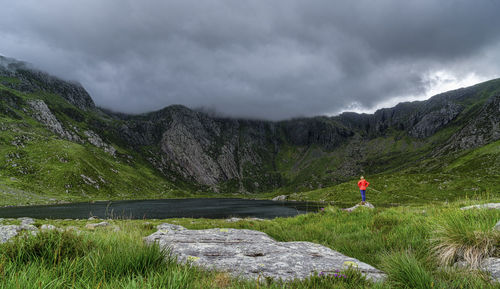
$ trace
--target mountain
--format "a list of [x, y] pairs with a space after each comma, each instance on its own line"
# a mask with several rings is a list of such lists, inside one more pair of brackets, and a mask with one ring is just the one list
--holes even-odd
[[[426, 101], [401, 103], [392, 108], [381, 109], [372, 114], [344, 113], [338, 116], [294, 119], [276, 122], [216, 117], [178, 105], [170, 106], [158, 111], [139, 115], [127, 115], [96, 107], [91, 97], [80, 84], [63, 80], [32, 68], [25, 63], [0, 56], [0, 191], [6, 203], [37, 203], [58, 200], [182, 197], [198, 194], [290, 194], [299, 198], [309, 198], [308, 191], [328, 199], [330, 194], [361, 174], [386, 180], [401, 175], [420, 177], [423, 181], [413, 187], [431, 190], [423, 185], [443, 174], [474, 183], [475, 192], [497, 192], [500, 128], [500, 78], [469, 87], [439, 94]], [[442, 192], [425, 193], [440, 199], [464, 195], [464, 191], [456, 192], [457, 187], [450, 185]], [[406, 186], [390, 184], [394, 194]], [[476, 172], [475, 179], [460, 177]]]

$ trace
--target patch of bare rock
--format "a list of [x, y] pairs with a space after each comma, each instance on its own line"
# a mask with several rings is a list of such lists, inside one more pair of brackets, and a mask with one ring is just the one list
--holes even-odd
[[317, 272], [332, 272], [352, 266], [357, 269], [369, 279], [376, 281], [383, 280], [386, 275], [381, 271], [356, 259], [344, 255], [321, 245], [309, 242], [277, 242], [266, 234], [258, 231], [242, 229], [221, 229], [189, 230], [181, 226], [165, 223], [158, 226], [158, 231], [143, 239], [149, 244], [158, 243], [161, 248], [170, 249], [180, 262], [190, 262], [194, 265], [226, 272], [236, 277], [241, 277], [247, 279], [256, 279], [260, 277], [269, 277], [286, 281], [296, 279], [304, 279]]
[[461, 210], [478, 209], [500, 209], [500, 203], [486, 203], [488, 204], [475, 205], [463, 207], [462, 206]]
[[371, 204], [372, 203], [366, 202], [363, 204], [357, 204], [354, 206], [349, 208], [341, 209], [345, 211], [351, 212], [361, 207], [370, 208], [368, 209], [372, 209], [376, 208]]

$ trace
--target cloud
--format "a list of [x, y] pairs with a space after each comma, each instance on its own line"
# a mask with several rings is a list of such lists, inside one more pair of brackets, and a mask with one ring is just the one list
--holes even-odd
[[369, 111], [395, 101], [426, 98], [434, 91], [500, 76], [500, 18], [496, 14], [500, 9], [500, 2], [488, 0], [470, 1], [461, 0], [363, 1], [320, 1], [278, 0], [274, 1], [190, 0], [153, 1], [111, 0], [66, 1], [58, 0], [37, 1], [33, 0], [11, 1], [0, 0], [2, 7], [0, 11], [0, 54], [27, 61], [42, 69], [61, 77], [81, 82], [98, 105], [119, 111], [137, 113], [159, 109], [170, 104], [182, 104], [192, 108], [205, 107], [230, 116], [274, 119], [337, 113], [347, 109]]

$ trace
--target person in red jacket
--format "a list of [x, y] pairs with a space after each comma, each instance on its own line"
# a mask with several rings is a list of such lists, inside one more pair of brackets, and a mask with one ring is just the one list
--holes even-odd
[[358, 181], [358, 186], [360, 190], [362, 198], [361, 206], [362, 205], [364, 205], [366, 200], [366, 189], [369, 185], [370, 184], [369, 182], [365, 180], [363, 176], [361, 176], [360, 179], [360, 181]]

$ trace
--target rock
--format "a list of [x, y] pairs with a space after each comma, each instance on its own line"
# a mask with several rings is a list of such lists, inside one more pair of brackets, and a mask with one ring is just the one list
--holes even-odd
[[493, 229], [499, 231], [500, 231], [500, 221], [498, 221], [494, 227]]
[[486, 259], [482, 262], [481, 269], [487, 272], [491, 275], [492, 280], [497, 283], [500, 282], [500, 258], [497, 258], [491, 257]]
[[280, 195], [278, 196], [273, 198], [272, 201], [284, 201], [289, 197], [285, 195]]
[[80, 233], [80, 231], [78, 227], [74, 226], [67, 226], [69, 227], [65, 227], [64, 230], [67, 231], [73, 231], [77, 233]]
[[6, 225], [4, 226], [0, 226], [0, 243], [4, 243], [6, 242], [17, 235], [20, 230], [19, 226], [15, 225]]
[[26, 217], [21, 217], [23, 218], [19, 218], [17, 219], [21, 221], [21, 225], [31, 225], [35, 223], [35, 222], [32, 218]]
[[370, 209], [374, 209], [375, 208], [371, 203], [367, 202], [366, 201], [364, 205], [358, 204], [357, 204], [354, 206], [349, 208], [341, 209], [345, 211], [351, 212], [355, 210], [360, 207], [365, 207]]
[[99, 148], [103, 148], [103, 150], [113, 156], [115, 156], [116, 150], [114, 147], [104, 142], [100, 136], [94, 132], [90, 130], [88, 130], [83, 133], [87, 136], [87, 138], [88, 142], [95, 146]]
[[489, 209], [500, 209], [500, 203], [486, 203], [488, 204], [475, 205], [463, 207], [462, 206], [461, 210], [478, 209], [484, 208]]
[[111, 225], [107, 222], [99, 222], [101, 223], [97, 223], [87, 224], [86, 227], [88, 229], [93, 230], [100, 227], [106, 227]]
[[79, 136], [64, 129], [62, 125], [56, 117], [47, 106], [44, 101], [40, 100], [31, 100], [27, 103], [32, 107], [34, 115], [33, 116], [36, 120], [45, 125], [48, 129], [57, 134], [63, 138], [74, 142], [83, 143]]
[[31, 225], [30, 220], [33, 221], [32, 219], [28, 218], [23, 218], [21, 219], [26, 222], [19, 225], [10, 225], [0, 226], [0, 243], [4, 243], [16, 236], [19, 232], [24, 231], [29, 231], [33, 234], [35, 234], [38, 232], [38, 228], [33, 225]]
[[157, 229], [162, 232], [177, 231], [181, 231], [186, 230], [183, 226], [166, 223], [164, 223], [157, 226]]
[[308, 242], [277, 242], [262, 232], [250, 230], [224, 229], [188, 230], [180, 226], [168, 224], [158, 225], [159, 230], [144, 239], [148, 244], [158, 243], [161, 248], [170, 249], [180, 262], [190, 262], [195, 265], [210, 269], [216, 269], [237, 276], [249, 279], [267, 278], [267, 277], [285, 280], [304, 279], [317, 272], [331, 272], [344, 269], [348, 266], [353, 266], [362, 272], [367, 278], [376, 281], [385, 279], [385, 274], [377, 269], [356, 259], [348, 257], [321, 245]]
[[21, 225], [19, 226], [20, 230], [31, 231], [38, 231], [38, 228], [36, 226], [32, 225]]
[[249, 221], [265, 221], [265, 219], [257, 218], [247, 218], [245, 219], [234, 217], [227, 219], [224, 221], [231, 223], [240, 221], [244, 220]]
[[89, 220], [99, 220], [99, 218], [94, 216], [92, 216], [87, 219]]
[[43, 224], [40, 228], [40, 230], [55, 230], [57, 229], [54, 225], [48, 224]]

